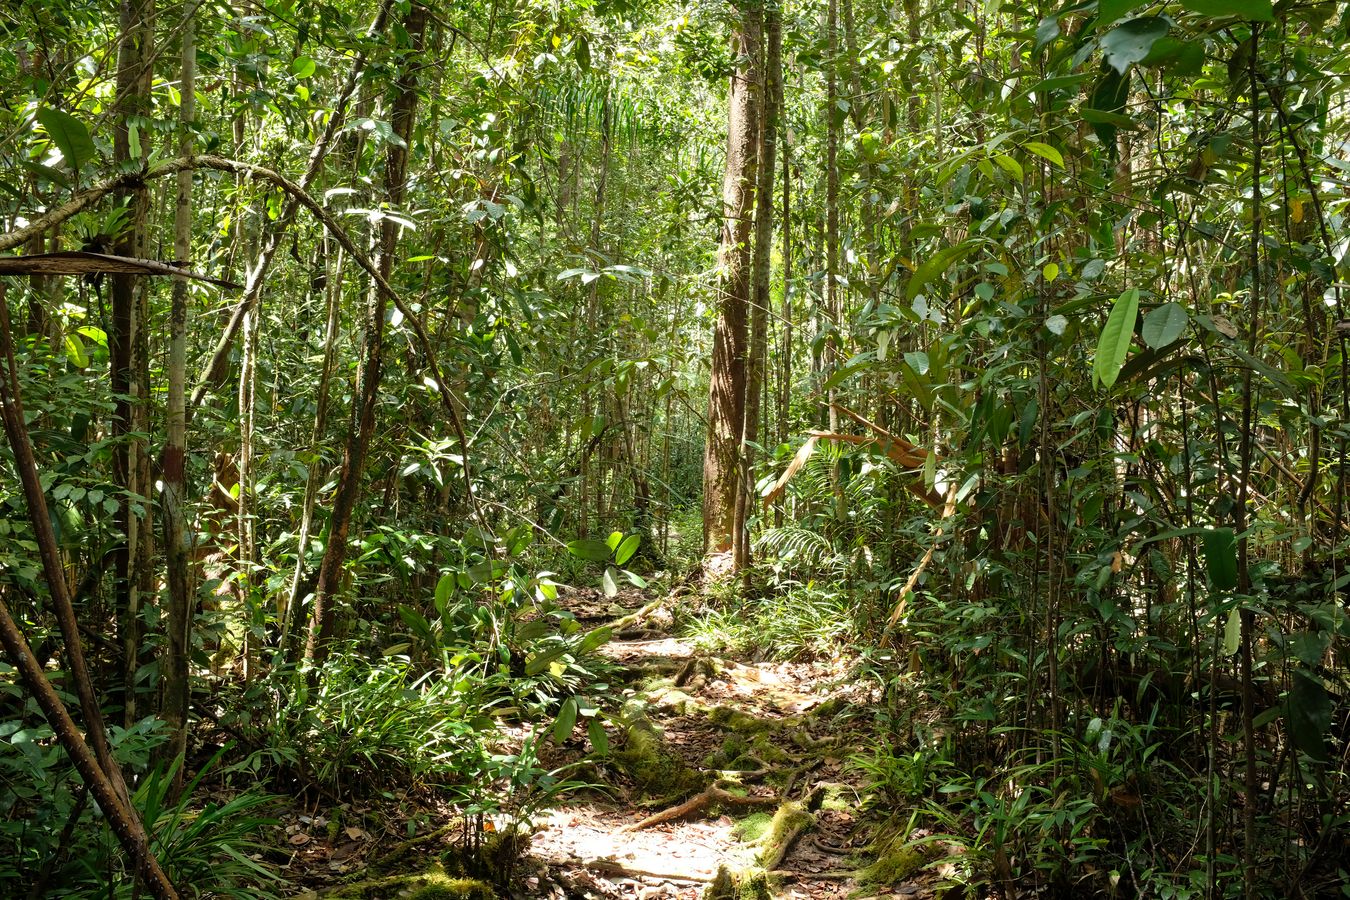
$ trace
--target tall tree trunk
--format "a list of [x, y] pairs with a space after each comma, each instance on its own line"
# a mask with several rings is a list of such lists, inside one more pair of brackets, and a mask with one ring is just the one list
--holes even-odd
[[[328, 530], [328, 538], [314, 594], [313, 608], [305, 658], [317, 664], [325, 660], [336, 621], [333, 600], [340, 585], [352, 515], [361, 491], [361, 479], [375, 418], [381, 374], [384, 318], [387, 294], [379, 283], [371, 283], [367, 305], [362, 352], [357, 388], [352, 407], [353, 426], [346, 444]], [[404, 24], [411, 52], [407, 55], [403, 71], [395, 85], [391, 119], [393, 130], [400, 140], [389, 143], [385, 162], [385, 196], [390, 208], [399, 209], [406, 198], [407, 164], [417, 100], [417, 69], [428, 17], [426, 8], [413, 3]], [[381, 280], [387, 284], [392, 274], [399, 227], [390, 217], [379, 222], [377, 270]]]
[[[167, 569], [166, 647], [162, 672], [162, 715], [171, 732], [164, 756], [174, 760], [185, 752], [189, 696], [189, 663], [192, 604], [187, 523], [183, 508], [186, 491], [185, 467], [186, 451], [186, 326], [188, 302], [188, 280], [180, 277], [173, 280], [171, 300], [166, 442], [162, 458], [161, 513]], [[179, 155], [189, 157], [193, 150], [192, 128], [195, 117], [195, 4], [185, 9], [182, 29]], [[174, 251], [176, 261], [191, 261], [193, 173], [187, 169], [177, 174], [174, 228]], [[182, 766], [176, 769], [175, 792], [182, 786]]]
[[[732, 37], [732, 52], [738, 62], [730, 80], [727, 152], [722, 194], [724, 220], [720, 246], [717, 318], [714, 326], [703, 478], [703, 543], [705, 575], [715, 575], [723, 564], [718, 557], [733, 549], [736, 532], [736, 513], [740, 489], [740, 451], [745, 405], [747, 331], [751, 260], [750, 243], [756, 169], [758, 59], [762, 16], [760, 0], [743, 0], [738, 9], [739, 20]], [[734, 571], [736, 561], [733, 553], [730, 566]]]
[[[838, 108], [839, 29], [837, 0], [829, 0], [827, 11], [827, 113], [825, 275], [825, 301], [827, 326], [830, 330], [821, 372], [823, 378], [839, 360], [838, 332], [842, 325], [842, 303], [839, 290], [839, 180], [838, 157], [842, 114]], [[836, 519], [842, 522], [845, 517], [845, 502], [838, 461], [831, 467], [831, 484], [835, 499]], [[830, 432], [837, 432], [839, 425], [835, 389], [831, 388], [827, 393], [826, 421]]]
[[[135, 275], [114, 275], [111, 279], [112, 322], [108, 334], [110, 381], [115, 403], [112, 426], [114, 441], [114, 477], [130, 498], [148, 496], [148, 460], [144, 439], [132, 435], [146, 433], [148, 413], [141, 399], [148, 396], [148, 345], [144, 331], [144, 277]], [[148, 156], [148, 134], [131, 124], [134, 116], [149, 115], [154, 5], [153, 0], [121, 0], [113, 158], [117, 166], [143, 165]], [[128, 724], [136, 717], [135, 677], [139, 670], [142, 635], [141, 602], [149, 573], [144, 571], [150, 547], [150, 519], [147, 507], [139, 516], [132, 499], [122, 501], [117, 522], [124, 538], [116, 553], [116, 603], [124, 652], [124, 709]], [[131, 222], [117, 237], [113, 250], [122, 256], [144, 257], [149, 192], [141, 185], [122, 194], [130, 202]]]
[[764, 46], [757, 160], [749, 354], [747, 359], [744, 420], [742, 436], [742, 481], [736, 525], [739, 538], [737, 568], [746, 568], [750, 562], [748, 516], [753, 500], [753, 445], [760, 440], [768, 343], [768, 313], [771, 302], [771, 259], [773, 242], [774, 188], [777, 134], [781, 92], [781, 0], [767, 0], [763, 13]]

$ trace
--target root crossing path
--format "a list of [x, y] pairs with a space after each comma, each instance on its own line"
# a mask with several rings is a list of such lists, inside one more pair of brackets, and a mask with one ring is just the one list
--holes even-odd
[[[620, 668], [626, 702], [607, 724], [612, 750], [576, 776], [601, 788], [571, 798], [538, 819], [529, 854], [537, 864], [533, 896], [621, 898], [835, 898], [858, 892], [858, 873], [868, 865], [859, 814], [860, 778], [847, 764], [865, 738], [859, 709], [866, 699], [841, 683], [839, 662], [746, 662], [700, 652], [693, 642], [666, 635], [659, 613], [634, 626], [630, 616], [604, 651]], [[889, 885], [863, 894], [908, 897], [927, 893], [915, 885]]]

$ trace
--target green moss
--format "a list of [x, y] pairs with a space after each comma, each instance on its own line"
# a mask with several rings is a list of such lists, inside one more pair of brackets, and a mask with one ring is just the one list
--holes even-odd
[[705, 888], [702, 900], [770, 900], [772, 895], [767, 873], [760, 869], [750, 869], [732, 872], [727, 866], [721, 865], [713, 881]]
[[484, 882], [473, 879], [450, 879], [445, 882], [429, 884], [413, 893], [410, 900], [493, 900], [494, 893], [491, 887]]
[[800, 803], [788, 801], [781, 804], [773, 817], [767, 832], [761, 840], [761, 850], [758, 856], [758, 862], [768, 867], [776, 867], [782, 860], [790, 844], [805, 830], [814, 824], [816, 817]]
[[774, 720], [766, 719], [754, 716], [732, 706], [717, 706], [708, 710], [708, 717], [712, 723], [729, 730], [743, 734], [753, 734], [777, 729], [780, 723]]
[[666, 799], [682, 797], [704, 788], [703, 774], [689, 767], [666, 747], [662, 738], [645, 719], [639, 719], [629, 726], [625, 746], [614, 754], [614, 758], [624, 772], [636, 783], [643, 794], [650, 798]]
[[774, 817], [767, 813], [755, 813], [740, 820], [734, 825], [731, 833], [734, 839], [743, 843], [751, 843], [761, 840], [770, 829]]
[[866, 884], [883, 885], [896, 883], [908, 879], [928, 862], [928, 858], [920, 848], [909, 846], [902, 846], [881, 856], [859, 873], [858, 882]]
[[859, 801], [849, 786], [837, 783], [823, 784], [823, 794], [819, 809], [852, 813], [856, 810]]
[[450, 880], [438, 871], [433, 870], [424, 873], [408, 875], [401, 875], [370, 879], [336, 888], [321, 895], [326, 900], [401, 900], [410, 894], [438, 884], [443, 884]]

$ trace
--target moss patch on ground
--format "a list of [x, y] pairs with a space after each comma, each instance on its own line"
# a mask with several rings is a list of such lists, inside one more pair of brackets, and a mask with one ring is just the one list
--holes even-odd
[[326, 900], [493, 900], [494, 893], [490, 885], [477, 879], [452, 878], [436, 865], [418, 874], [396, 875], [370, 879], [339, 887], [319, 894]]
[[772, 895], [768, 874], [761, 869], [754, 868], [734, 871], [724, 865], [719, 867], [716, 877], [704, 890], [701, 900], [770, 900]]
[[705, 776], [689, 766], [666, 746], [663, 738], [645, 717], [638, 717], [630, 722], [624, 747], [614, 753], [614, 758], [624, 773], [635, 782], [645, 797], [667, 801], [680, 798], [705, 788]]

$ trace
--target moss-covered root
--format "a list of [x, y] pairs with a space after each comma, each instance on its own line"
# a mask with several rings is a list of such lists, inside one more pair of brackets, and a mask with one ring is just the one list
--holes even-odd
[[481, 880], [449, 877], [439, 870], [434, 868], [416, 875], [400, 875], [370, 879], [341, 887], [321, 894], [324, 900], [493, 900], [494, 894], [491, 886]]
[[410, 900], [494, 900], [494, 894], [491, 887], [484, 882], [473, 879], [451, 879], [443, 883], [429, 884], [412, 894]]
[[724, 865], [720, 865], [715, 879], [704, 889], [702, 900], [770, 900], [771, 894], [768, 875], [765, 870], [756, 868], [734, 871]]
[[779, 807], [766, 834], [762, 839], [762, 845], [758, 858], [758, 863], [763, 869], [771, 871], [778, 867], [801, 835], [815, 824], [815, 816], [804, 804], [793, 801], [785, 801]]
[[705, 787], [705, 776], [687, 765], [666, 747], [662, 737], [645, 717], [633, 718], [628, 728], [624, 747], [614, 754], [614, 758], [624, 773], [633, 780], [645, 797], [665, 801], [676, 799], [698, 792]]

